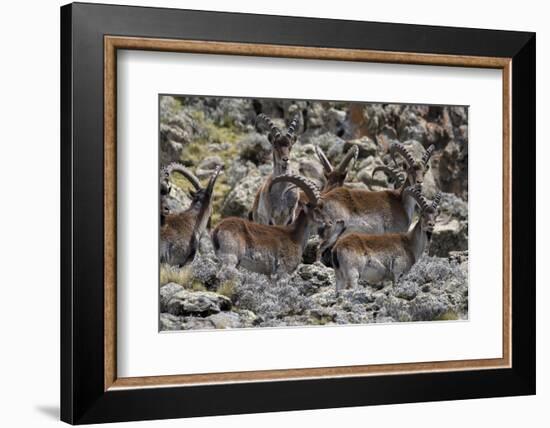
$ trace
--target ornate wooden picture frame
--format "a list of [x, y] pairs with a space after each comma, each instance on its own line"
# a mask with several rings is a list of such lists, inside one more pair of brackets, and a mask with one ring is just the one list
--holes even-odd
[[[61, 8], [61, 130], [62, 243], [61, 344], [61, 419], [73, 424], [349, 406], [530, 394], [535, 392], [535, 96], [535, 34], [529, 33], [239, 14], [84, 4], [71, 4]], [[503, 213], [502, 358], [411, 363], [140, 377], [117, 377], [116, 358], [117, 307], [116, 278], [117, 171], [116, 167], [117, 97], [117, 50], [136, 50], [367, 62], [490, 68], [502, 70]]]

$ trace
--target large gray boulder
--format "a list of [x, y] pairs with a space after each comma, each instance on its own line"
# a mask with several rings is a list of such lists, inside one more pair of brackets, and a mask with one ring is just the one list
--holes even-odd
[[263, 177], [258, 174], [253, 174], [245, 177], [239, 181], [226, 197], [224, 201], [221, 209], [223, 217], [234, 216], [246, 218], [253, 205], [256, 193], [263, 181]]
[[429, 249], [429, 254], [443, 257], [447, 257], [451, 251], [463, 251], [468, 249], [468, 203], [451, 193], [442, 193], [442, 198], [440, 206], [440, 214], [437, 219]]
[[272, 154], [272, 147], [266, 136], [257, 133], [253, 133], [247, 135], [237, 143], [240, 159], [246, 161], [250, 161], [257, 165], [268, 162], [270, 161]]
[[163, 203], [170, 213], [174, 214], [183, 211], [189, 207], [191, 203], [191, 200], [187, 193], [173, 183], [171, 183], [170, 188], [169, 194], [164, 196]]
[[295, 282], [301, 283], [300, 289], [303, 294], [310, 295], [315, 292], [324, 287], [329, 287], [334, 284], [335, 278], [333, 269], [327, 267], [320, 262], [317, 261], [312, 264], [300, 264], [293, 276]]
[[[169, 314], [183, 316], [190, 315], [203, 317], [231, 309], [232, 304], [230, 299], [226, 297], [213, 292], [205, 291], [191, 291], [182, 289], [171, 295], [169, 299], [162, 305], [163, 301], [161, 298], [161, 311], [171, 313]], [[165, 287], [171, 284], [167, 284]]]
[[378, 152], [378, 147], [375, 141], [370, 138], [366, 136], [360, 137], [362, 138], [347, 141], [343, 147], [343, 152], [346, 153], [354, 146], [358, 146], [358, 159], [362, 159], [373, 156], [376, 156]]

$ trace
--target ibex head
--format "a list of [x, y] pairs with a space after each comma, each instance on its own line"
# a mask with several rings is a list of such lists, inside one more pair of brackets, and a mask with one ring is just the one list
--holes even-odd
[[437, 192], [431, 204], [422, 194], [420, 186], [411, 186], [404, 189], [404, 194], [409, 195], [414, 198], [420, 208], [421, 214], [420, 212], [421, 218], [420, 218], [422, 230], [426, 232], [428, 239], [430, 239], [434, 229], [436, 219], [439, 214], [439, 205], [441, 201], [441, 192]]
[[348, 172], [351, 167], [351, 160], [356, 161], [359, 151], [358, 147], [354, 145], [348, 151], [336, 168], [334, 168], [320, 147], [316, 146], [315, 149], [317, 155], [323, 167], [326, 183], [323, 190], [328, 191], [343, 185], [345, 181]]
[[404, 170], [407, 172], [408, 185], [415, 185], [422, 184], [423, 182], [424, 175], [429, 168], [428, 162], [432, 154], [435, 149], [434, 145], [429, 146], [422, 158], [420, 162], [415, 161], [412, 155], [409, 151], [402, 143], [395, 142], [390, 145], [390, 154], [397, 168], [399, 165], [396, 158], [396, 155], [400, 155], [405, 161]]
[[281, 175], [273, 178], [271, 185], [280, 182], [288, 182], [301, 189], [307, 198], [307, 202], [304, 204], [300, 204], [300, 208], [306, 215], [309, 219], [318, 224], [322, 225], [331, 223], [331, 219], [327, 217], [323, 210], [324, 206], [324, 202], [321, 197], [320, 192], [312, 181], [301, 176], [292, 174], [287, 174], [285, 175]]
[[192, 198], [192, 203], [208, 203], [211, 199], [215, 183], [221, 172], [223, 167], [219, 164], [215, 169], [210, 178], [206, 187], [200, 187], [193, 191], [189, 192]]
[[209, 201], [212, 195], [215, 183], [223, 167], [219, 165], [216, 167], [206, 187], [202, 187], [198, 178], [189, 170], [179, 163], [172, 163], [161, 170], [161, 178], [160, 189], [161, 195], [167, 195], [171, 189], [171, 185], [169, 180], [172, 172], [178, 172], [184, 176], [189, 181], [194, 188], [188, 192], [192, 199], [192, 204], [200, 203]]
[[297, 138], [296, 132], [299, 122], [299, 116], [295, 115], [289, 125], [286, 132], [284, 133], [264, 114], [260, 114], [257, 119], [257, 123], [263, 123], [267, 126], [269, 131], [268, 138], [273, 150], [274, 162], [274, 166], [284, 173], [288, 170], [291, 149]]

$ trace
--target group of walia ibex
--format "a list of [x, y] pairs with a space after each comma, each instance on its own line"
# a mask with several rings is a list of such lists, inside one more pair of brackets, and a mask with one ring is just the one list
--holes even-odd
[[[220, 276], [232, 278], [239, 267], [280, 280], [291, 274], [301, 262], [309, 237], [318, 233], [321, 238], [319, 253], [325, 263], [333, 266], [336, 274], [336, 291], [346, 288], [356, 288], [360, 279], [375, 286], [385, 280], [395, 281], [412, 267], [424, 253], [433, 231], [441, 197], [439, 192], [430, 203], [422, 192], [422, 182], [435, 146], [430, 146], [418, 162], [402, 143], [393, 142], [388, 149], [393, 165], [386, 164], [374, 168], [372, 175], [382, 172], [388, 175], [395, 188], [380, 191], [352, 188], [345, 185], [347, 174], [358, 154], [358, 146], [352, 146], [337, 166], [333, 166], [319, 147], [315, 150], [324, 171], [324, 186], [320, 189], [310, 180], [289, 170], [292, 146], [296, 143], [300, 117], [294, 116], [284, 132], [263, 114], [259, 114], [257, 124], [266, 126], [272, 150], [273, 170], [258, 189], [248, 218], [230, 217], [221, 220], [211, 233], [214, 250], [221, 263]], [[193, 260], [199, 244], [200, 237], [206, 230], [212, 209], [212, 192], [222, 167], [216, 168], [205, 189], [188, 169], [179, 164], [172, 164], [161, 170], [161, 262], [182, 266]], [[191, 205], [186, 211], [171, 213], [163, 207], [163, 198], [170, 190], [170, 173], [177, 171], [189, 180], [194, 188]], [[419, 212], [418, 221], [413, 225], [416, 206]]]

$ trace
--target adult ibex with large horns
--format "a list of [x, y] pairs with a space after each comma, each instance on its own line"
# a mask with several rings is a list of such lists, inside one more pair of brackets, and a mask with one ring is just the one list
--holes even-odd
[[[205, 230], [212, 211], [212, 199], [213, 189], [222, 167], [218, 166], [212, 174], [206, 187], [202, 187], [197, 177], [190, 171], [182, 165], [177, 163], [172, 163], [161, 170], [161, 217], [160, 240], [160, 258], [161, 262], [173, 265], [183, 266], [193, 260], [197, 250], [201, 235]], [[170, 177], [173, 172], [179, 172], [190, 182], [194, 189], [190, 193], [192, 200], [189, 208], [179, 213], [168, 213], [164, 206], [162, 198], [170, 192]]]
[[[335, 220], [340, 219], [344, 221], [347, 228], [367, 233], [378, 233], [403, 232], [408, 230], [414, 211], [414, 200], [403, 193], [406, 185], [413, 185], [422, 184], [425, 170], [433, 148], [428, 149], [424, 155], [421, 162], [415, 162], [410, 152], [401, 143], [392, 143], [390, 150], [391, 157], [395, 159], [396, 154], [402, 155], [406, 162], [405, 172], [406, 177], [401, 179], [402, 183], [399, 188], [380, 191], [372, 191], [361, 189], [352, 189], [344, 187], [337, 187], [323, 194], [324, 205], [327, 216]], [[398, 178], [398, 171], [387, 166], [378, 166], [373, 172], [383, 171]]]
[[[395, 163], [394, 167], [384, 165], [376, 167], [373, 171], [373, 176], [380, 171], [385, 172], [396, 184], [396, 188], [382, 191], [372, 191], [360, 189], [351, 189], [344, 187], [337, 187], [330, 191], [323, 194], [325, 213], [328, 217], [333, 219], [333, 227], [319, 231], [323, 241], [320, 246], [319, 254], [325, 264], [331, 266], [330, 250], [334, 244], [339, 228], [337, 220], [341, 221], [347, 228], [340, 233], [343, 235], [358, 232], [374, 234], [407, 232], [414, 214], [415, 200], [403, 191], [408, 186], [422, 184], [425, 171], [427, 170], [429, 159], [435, 147], [430, 146], [423, 156], [420, 162], [416, 162], [407, 148], [399, 143], [392, 143], [390, 147], [390, 154]], [[406, 162], [403, 166], [399, 165], [396, 158], [399, 154]]]
[[212, 239], [215, 251], [222, 264], [222, 270], [226, 273], [233, 274], [237, 266], [241, 266], [251, 271], [264, 274], [281, 276], [293, 272], [301, 261], [303, 252], [311, 231], [318, 225], [324, 223], [326, 219], [323, 214], [322, 200], [319, 191], [311, 181], [303, 177], [295, 175], [283, 175], [272, 178], [271, 187], [280, 184], [289, 184], [302, 190], [309, 201], [301, 205], [299, 212], [292, 224], [283, 226], [258, 224], [245, 219], [233, 217], [222, 220], [212, 233]]
[[272, 186], [273, 179], [289, 172], [290, 153], [292, 148], [297, 139], [296, 131], [299, 124], [299, 116], [295, 115], [284, 133], [264, 114], [258, 115], [258, 123], [266, 124], [269, 130], [268, 139], [272, 146], [273, 162], [273, 172], [270, 174], [257, 191], [251, 212], [249, 214], [249, 219], [261, 224], [274, 225], [286, 225], [293, 222], [298, 200], [298, 194], [289, 182], [278, 182]]
[[[407, 178], [403, 184], [403, 189], [408, 186], [412, 186], [423, 183], [423, 179], [425, 174], [429, 168], [429, 161], [435, 149], [435, 145], [430, 145], [424, 152], [420, 161], [416, 161], [408, 149], [403, 144], [396, 142], [391, 143], [389, 153], [394, 163], [395, 169], [400, 167], [395, 155], [402, 157], [405, 162], [402, 166]], [[397, 170], [383, 166], [382, 166], [374, 169], [373, 176], [376, 172], [381, 171], [387, 172], [390, 176]]]
[[[394, 283], [416, 263], [424, 252], [431, 238], [441, 199], [441, 194], [437, 193], [431, 205], [421, 193], [420, 186], [406, 188], [403, 193], [413, 198], [420, 208], [420, 217], [416, 224], [410, 231], [405, 233], [379, 234], [375, 235], [360, 233], [353, 233], [342, 237], [338, 239], [332, 250], [332, 262], [336, 275], [336, 291], [347, 287], [356, 288], [359, 279], [364, 279], [370, 284], [374, 285], [390, 279]], [[342, 223], [338, 222], [338, 227], [342, 227]]]

